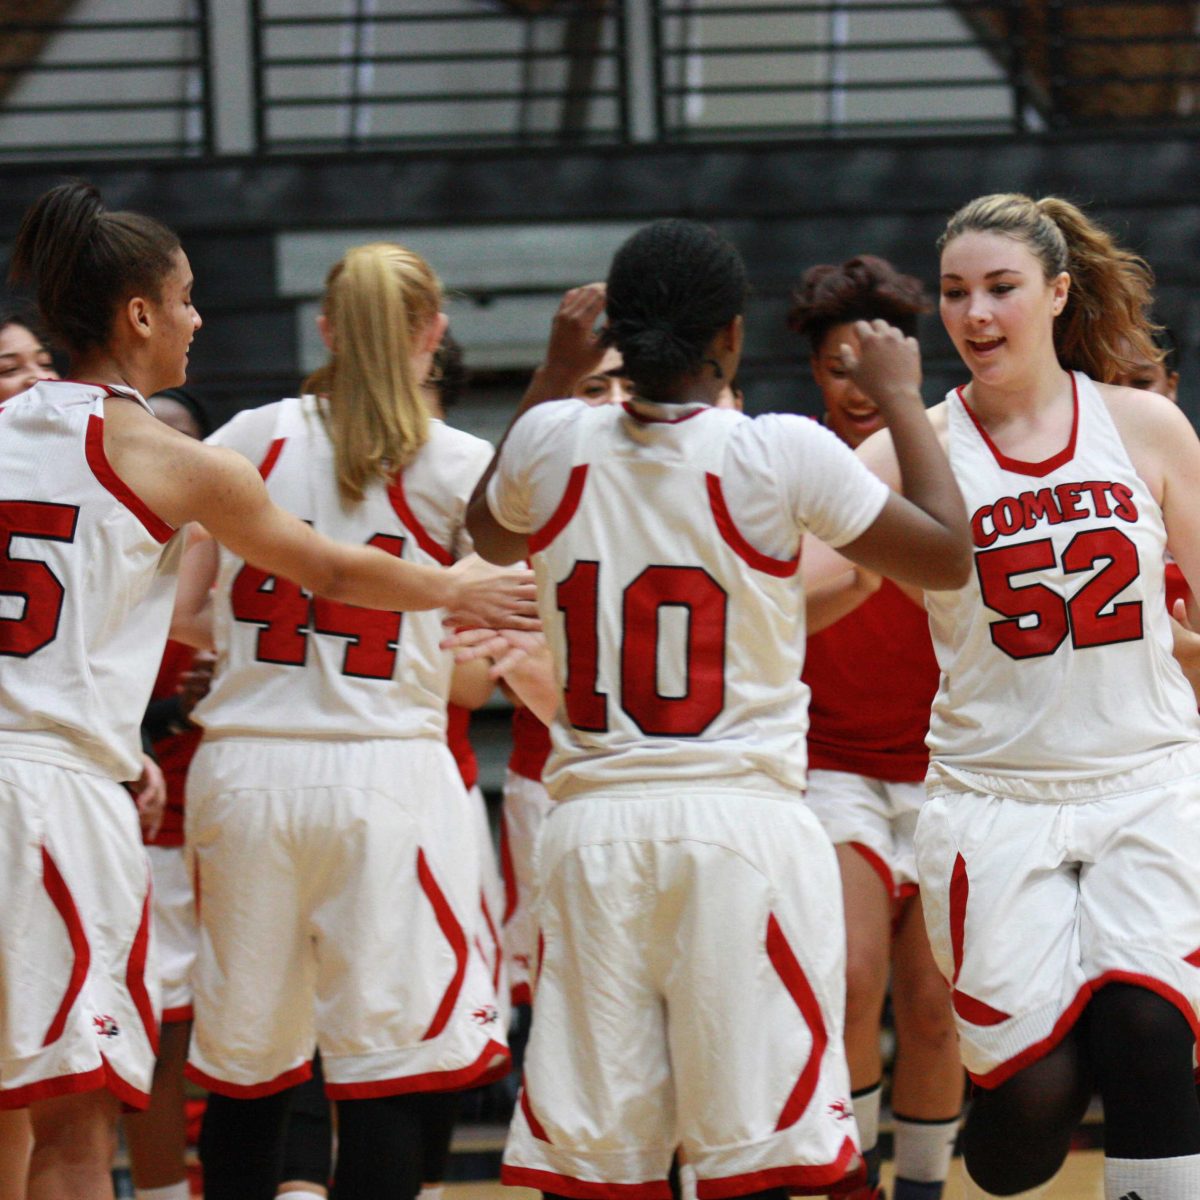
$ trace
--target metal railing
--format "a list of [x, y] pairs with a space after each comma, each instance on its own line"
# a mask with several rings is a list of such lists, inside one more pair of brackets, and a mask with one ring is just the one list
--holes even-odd
[[185, 0], [181, 17], [112, 19], [0, 21], [0, 161], [83, 155], [130, 156], [175, 156], [211, 153], [213, 124], [207, 3], [203, 0]]
[[44, 20], [0, 21], [0, 160], [92, 155], [161, 157], [229, 152], [343, 151], [398, 146], [568, 145], [972, 131], [1016, 132], [1138, 122], [1200, 122], [1200, 0], [551, 0], [526, 12], [516, 0], [140, 0], [141, 19], [52, 19], [69, 0], [42, 0]]
[[623, 8], [578, 0], [533, 15], [471, 0], [348, 1], [340, 13], [306, 13], [304, 0], [252, 0], [258, 145], [264, 150], [361, 147], [421, 143], [513, 144], [620, 141], [629, 138]]

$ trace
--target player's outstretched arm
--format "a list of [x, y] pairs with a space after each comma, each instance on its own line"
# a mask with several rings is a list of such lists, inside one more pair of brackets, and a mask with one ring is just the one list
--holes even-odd
[[[532, 577], [511, 572], [485, 574], [465, 562], [448, 569], [405, 562], [374, 547], [339, 544], [273, 503], [255, 466], [233, 450], [201, 444], [175, 434], [145, 413], [123, 413], [111, 444], [107, 427], [104, 445], [117, 472], [162, 519], [175, 526], [197, 521], [236, 555], [271, 574], [291, 579], [315, 595], [375, 609], [415, 611], [445, 608], [457, 623], [537, 629]], [[169, 461], [171, 471], [157, 469]]]
[[889, 427], [859, 448], [864, 461], [889, 483], [899, 482], [901, 495], [891, 494], [874, 523], [857, 539], [839, 548], [846, 557], [880, 574], [927, 589], [955, 589], [966, 583], [971, 566], [971, 537], [964, 503], [946, 456], [925, 411], [920, 391], [921, 373], [918, 343], [882, 320], [855, 323], [861, 351], [857, 358], [845, 344], [841, 349], [844, 363], [860, 389], [878, 405]]

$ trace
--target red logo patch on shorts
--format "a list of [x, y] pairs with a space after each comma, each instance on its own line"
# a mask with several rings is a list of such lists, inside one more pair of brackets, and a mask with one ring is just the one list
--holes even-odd
[[829, 1111], [837, 1120], [842, 1121], [853, 1119], [853, 1110], [849, 1101], [839, 1099], [829, 1104]]
[[498, 1021], [498, 1011], [496, 1007], [491, 1005], [486, 1005], [475, 1009], [472, 1013], [472, 1018], [481, 1025], [486, 1026], [492, 1025]]
[[118, 1036], [120, 1032], [119, 1026], [115, 1018], [108, 1015], [98, 1015], [93, 1018], [93, 1025], [98, 1035], [108, 1038]]

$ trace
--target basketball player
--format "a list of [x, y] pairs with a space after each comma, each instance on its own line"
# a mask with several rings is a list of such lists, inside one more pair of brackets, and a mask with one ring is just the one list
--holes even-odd
[[[964, 515], [922, 411], [916, 345], [883, 328], [861, 325], [862, 373], [904, 446], [911, 500], [883, 495], [834, 436], [802, 418], [775, 416], [752, 420], [712, 405], [740, 361], [746, 276], [738, 252], [709, 229], [688, 221], [663, 221], [639, 231], [617, 252], [607, 283], [608, 332], [636, 392], [629, 405], [594, 408], [575, 400], [524, 408], [473, 500], [468, 523], [480, 552], [501, 563], [533, 555], [543, 615], [564, 695], [545, 781], [558, 803], [544, 825], [538, 853], [536, 1013], [522, 1090], [501, 1179], [559, 1195], [668, 1197], [667, 1169], [677, 1148], [695, 1168], [699, 1198], [821, 1191], [860, 1166], [842, 1046], [843, 931], [834, 852], [801, 799], [804, 766], [803, 597], [795, 576], [800, 538], [807, 527], [868, 564], [934, 586], [957, 586], [966, 576], [968, 538]], [[908, 366], [885, 379], [872, 374], [878, 342], [903, 344]]]
[[[926, 594], [942, 675], [931, 722], [929, 792], [916, 837], [922, 896], [935, 958], [950, 984], [965, 1064], [978, 1087], [963, 1134], [972, 1196], [1038, 1195], [1060, 1165], [1095, 1084], [1105, 1109], [1105, 1194], [1108, 1200], [1180, 1200], [1200, 1194], [1200, 1112], [1191, 1076], [1200, 992], [1200, 725], [1193, 696], [1174, 660], [1163, 594], [1164, 549], [1169, 544], [1189, 583], [1200, 581], [1200, 443], [1176, 405], [1153, 395], [1100, 382], [1155, 354], [1145, 317], [1151, 282], [1148, 268], [1066, 200], [995, 194], [972, 201], [952, 217], [941, 240], [941, 314], [972, 379], [931, 412], [971, 512], [977, 569], [965, 589]], [[863, 447], [864, 459], [895, 479], [889, 437], [883, 433]]]
[[[27, 317], [14, 313], [0, 314], [0, 405], [42, 380], [58, 379], [50, 353]], [[0, 1110], [0, 1200], [24, 1200], [28, 1161], [32, 1146], [32, 1134], [27, 1113], [23, 1108], [9, 1111]]]
[[[452, 660], [440, 649], [442, 614], [394, 614], [315, 601], [231, 552], [208, 553], [204, 584], [215, 574], [214, 628], [219, 663], [211, 691], [193, 713], [206, 732], [188, 777], [187, 833], [202, 896], [189, 1075], [212, 1091], [201, 1146], [208, 1200], [273, 1196], [288, 1087], [306, 1077], [319, 1042], [327, 1093], [339, 1109], [335, 1189], [340, 1200], [415, 1196], [421, 1182], [419, 1093], [464, 1088], [504, 1074], [509, 1060], [489, 967], [475, 946], [481, 873], [473, 809], [444, 739]], [[421, 563], [448, 565], [470, 549], [461, 532], [467, 498], [492, 453], [490, 444], [430, 418], [420, 390], [445, 327], [440, 284], [425, 260], [400, 246], [378, 243], [352, 249], [329, 273], [320, 327], [331, 355], [307, 382], [305, 395], [239, 415], [214, 437], [259, 465], [270, 495], [319, 529]], [[192, 577], [188, 594], [207, 593]]]
[[[942, 1195], [957, 1132], [964, 1085], [949, 996], [930, 951], [917, 887], [913, 838], [929, 761], [925, 741], [938, 675], [924, 608], [888, 580], [851, 614], [808, 639], [803, 677], [810, 689], [807, 800], [835, 846], [842, 882], [848, 940], [846, 1042], [855, 1112], [868, 1169], [868, 1187], [855, 1197], [880, 1197], [877, 1140], [882, 1079], [880, 1022], [890, 979], [897, 1043], [891, 1084], [896, 1172], [893, 1200], [935, 1200]], [[919, 314], [930, 307], [920, 282], [878, 257], [863, 255], [845, 262], [810, 267], [795, 294], [788, 325], [808, 340], [812, 372], [825, 404], [825, 424], [853, 449], [884, 425], [882, 415], [845, 369], [840, 347], [858, 348], [853, 321], [881, 318], [913, 337]]]
[[33, 281], [45, 327], [70, 353], [74, 382], [42, 382], [0, 407], [0, 588], [9, 598], [0, 614], [0, 905], [9, 916], [0, 926], [0, 1109], [29, 1107], [35, 1138], [28, 1187], [29, 1199], [108, 1200], [117, 1108], [146, 1106], [157, 1041], [158, 986], [145, 969], [149, 927], [147, 869], [132, 804], [120, 784], [142, 771], [138, 728], [170, 624], [182, 525], [194, 519], [264, 568], [339, 601], [402, 608], [456, 607], [465, 621], [511, 605], [519, 590], [396, 559], [371, 547], [339, 546], [272, 504], [255, 469], [236, 455], [192, 442], [155, 420], [141, 397], [184, 382], [188, 348], [201, 322], [191, 300], [192, 275], [176, 236], [150, 217], [105, 210], [94, 187], [76, 181], [48, 191], [27, 213], [11, 250], [14, 282]]

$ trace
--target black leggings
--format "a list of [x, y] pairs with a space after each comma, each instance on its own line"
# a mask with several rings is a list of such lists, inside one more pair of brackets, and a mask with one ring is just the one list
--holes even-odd
[[1074, 1028], [1054, 1050], [993, 1090], [976, 1090], [963, 1131], [963, 1153], [970, 1176], [985, 1190], [1001, 1196], [1027, 1191], [1049, 1180], [1061, 1166], [1069, 1150], [1071, 1137], [1085, 1112], [1093, 1090], [1099, 1090], [1104, 1106], [1106, 1155], [1119, 1158], [1166, 1158], [1200, 1153], [1200, 1110], [1192, 1072], [1193, 1035], [1190, 1025], [1175, 1006], [1144, 987], [1110, 983], [1094, 996]]

